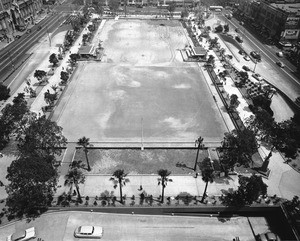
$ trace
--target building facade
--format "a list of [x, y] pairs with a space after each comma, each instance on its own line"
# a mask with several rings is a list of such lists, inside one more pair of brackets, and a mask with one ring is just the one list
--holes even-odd
[[281, 1], [269, 1], [263, 0], [259, 1], [253, 0], [245, 0], [240, 2], [239, 10], [244, 16], [246, 20], [251, 22], [260, 29], [262, 35], [266, 38], [271, 38], [280, 41], [293, 43], [297, 43], [300, 39], [300, 4], [299, 0]]
[[25, 27], [30, 23], [34, 23], [34, 21], [37, 15], [42, 8], [42, 0], [0, 0], [0, 33], [4, 34], [13, 32], [17, 30], [21, 29]]

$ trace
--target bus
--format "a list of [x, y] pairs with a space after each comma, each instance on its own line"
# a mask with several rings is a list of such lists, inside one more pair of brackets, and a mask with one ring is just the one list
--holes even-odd
[[221, 6], [210, 6], [209, 9], [211, 11], [221, 12], [223, 9], [223, 7]]

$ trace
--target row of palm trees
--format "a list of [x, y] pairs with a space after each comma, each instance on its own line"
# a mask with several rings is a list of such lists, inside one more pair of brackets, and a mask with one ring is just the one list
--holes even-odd
[[[75, 186], [77, 193], [77, 201], [81, 203], [82, 199], [79, 189], [79, 184], [83, 184], [85, 181], [85, 176], [81, 169], [85, 169], [85, 164], [82, 163], [82, 161], [73, 161], [70, 165], [70, 169], [65, 178], [65, 186]], [[204, 202], [208, 185], [208, 183], [212, 183], [214, 180], [214, 171], [211, 160], [208, 157], [203, 159], [199, 166], [201, 171], [202, 180], [206, 183], [204, 191], [201, 202]], [[123, 200], [122, 187], [126, 185], [130, 181], [127, 177], [128, 173], [125, 173], [123, 169], [119, 169], [114, 172], [109, 180], [113, 182], [115, 190], [119, 185], [120, 195], [120, 201], [123, 205]], [[164, 169], [158, 169], [157, 173], [159, 177], [158, 180], [158, 185], [161, 185], [162, 189], [161, 199], [160, 202], [164, 204], [164, 192], [166, 187], [168, 183], [173, 181], [169, 176], [171, 175], [171, 171]], [[88, 156], [88, 147], [92, 146], [89, 141], [89, 138], [83, 137], [78, 140], [77, 144], [82, 147], [85, 154], [87, 165], [87, 170], [91, 172]], [[194, 167], [195, 172], [197, 167], [198, 161], [199, 151], [204, 148], [203, 139], [201, 136], [195, 141], [197, 148], [197, 153], [195, 162]]]

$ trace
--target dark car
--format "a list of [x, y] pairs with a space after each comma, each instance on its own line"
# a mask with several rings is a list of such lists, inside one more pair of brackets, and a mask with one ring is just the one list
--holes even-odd
[[245, 65], [241, 68], [244, 69], [246, 71], [250, 71], [250, 68], [247, 66]]
[[40, 26], [38, 26], [37, 31], [41, 30], [43, 28]]
[[267, 233], [260, 234], [257, 236], [257, 240], [260, 241], [281, 241], [281, 240], [278, 235], [271, 232], [267, 232]]
[[16, 39], [20, 39], [22, 37], [20, 35], [16, 35], [15, 37]]
[[238, 41], [240, 43], [244, 42], [243, 41], [241, 37], [240, 36], [236, 36], [235, 38], [237, 42]]
[[32, 32], [31, 29], [27, 29], [26, 32], [27, 34]]
[[243, 50], [239, 50], [238, 54], [239, 52], [239, 54], [244, 55], [245, 53]]
[[259, 61], [261, 61], [261, 57], [260, 54], [255, 51], [251, 51], [253, 52], [250, 52], [250, 55], [255, 59]]
[[284, 64], [280, 61], [277, 61], [276, 63], [279, 67], [284, 68]]

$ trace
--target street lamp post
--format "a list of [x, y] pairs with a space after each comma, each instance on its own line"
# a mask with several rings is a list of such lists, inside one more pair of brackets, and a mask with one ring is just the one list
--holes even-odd
[[254, 72], [255, 72], [256, 66], [258, 61], [256, 59], [255, 61], [255, 65], [253, 71]]

